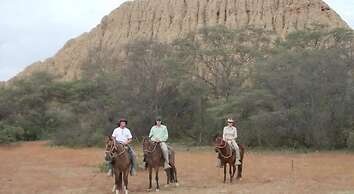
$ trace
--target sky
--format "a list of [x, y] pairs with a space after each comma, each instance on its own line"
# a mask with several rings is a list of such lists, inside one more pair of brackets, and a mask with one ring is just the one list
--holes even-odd
[[[100, 22], [103, 16], [107, 15], [121, 4], [128, 0], [0, 0], [0, 81], [6, 81], [21, 71], [27, 66], [37, 61], [43, 60], [54, 55], [59, 49], [63, 47], [66, 41], [70, 39], [78, 36], [84, 32], [88, 32]], [[354, 29], [354, 0], [324, 0]]]

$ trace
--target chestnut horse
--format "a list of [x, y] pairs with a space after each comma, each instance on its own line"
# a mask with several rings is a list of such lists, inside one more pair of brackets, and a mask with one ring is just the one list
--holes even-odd
[[[116, 142], [116, 141], [113, 137], [109, 136], [106, 138], [106, 142], [105, 155], [106, 160], [111, 160], [112, 162], [113, 171], [115, 179], [115, 183], [113, 187], [112, 192], [116, 191], [116, 194], [120, 194], [118, 193], [124, 189], [125, 194], [128, 194], [128, 177], [131, 163], [128, 154], [128, 152], [124, 145]], [[122, 178], [124, 182], [124, 186], [122, 183]]]
[[[148, 138], [144, 138], [143, 143], [143, 149], [145, 161], [147, 165], [149, 172], [149, 192], [152, 188], [152, 172], [153, 168], [155, 170], [156, 190], [158, 192], [160, 188], [159, 183], [159, 177], [158, 175], [160, 166], [161, 167], [163, 167], [164, 161], [164, 160], [161, 148], [158, 142], [154, 142], [149, 140]], [[166, 171], [167, 179], [167, 186], [171, 183], [176, 183], [176, 186], [178, 186], [177, 173], [175, 165], [175, 155], [173, 150], [170, 150], [169, 159], [171, 168], [164, 170]]]
[[[216, 136], [215, 139], [215, 151], [217, 152], [222, 164], [224, 168], [224, 183], [226, 183], [226, 173], [227, 163], [229, 166], [230, 182], [231, 184], [236, 171], [236, 167], [235, 163], [236, 157], [236, 153], [227, 142], [223, 140], [224, 139], [220, 136]], [[241, 164], [239, 166], [238, 164], [237, 173], [237, 179], [241, 179], [242, 177], [242, 170], [244, 153], [245, 149], [243, 145], [239, 144], [238, 144], [240, 151], [240, 160]]]

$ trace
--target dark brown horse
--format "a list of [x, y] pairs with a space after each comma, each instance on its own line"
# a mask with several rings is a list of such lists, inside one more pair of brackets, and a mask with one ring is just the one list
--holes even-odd
[[[222, 164], [224, 168], [224, 183], [226, 183], [226, 173], [227, 163], [229, 166], [230, 182], [231, 184], [236, 171], [236, 167], [235, 163], [236, 157], [236, 153], [227, 142], [223, 140], [224, 139], [220, 136], [216, 136], [215, 139], [215, 150], [218, 154]], [[244, 153], [245, 149], [243, 145], [239, 144], [238, 144], [240, 151], [240, 160], [241, 164], [239, 166], [238, 164], [237, 173], [237, 179], [241, 180], [242, 176], [242, 170]]]
[[[143, 150], [145, 159], [145, 163], [146, 161], [149, 172], [149, 187], [148, 191], [152, 189], [152, 170], [154, 169], [155, 173], [156, 187], [156, 191], [159, 191], [160, 188], [159, 183], [159, 175], [158, 177], [160, 167], [163, 167], [164, 161], [161, 148], [159, 144], [160, 143], [150, 141], [148, 138], [144, 138], [143, 143]], [[171, 150], [169, 155], [169, 159], [171, 168], [164, 170], [166, 171], [167, 179], [167, 186], [171, 183], [176, 183], [176, 186], [178, 186], [177, 173], [175, 165], [175, 155], [173, 150]]]
[[[116, 194], [119, 194], [120, 191], [125, 192], [123, 193], [128, 194], [128, 176], [130, 168], [131, 163], [128, 154], [128, 152], [124, 145], [119, 143], [116, 143], [115, 139], [110, 136], [109, 135], [106, 139], [106, 145], [105, 154], [106, 160], [111, 160], [112, 162], [113, 171], [115, 179], [115, 183], [113, 187], [112, 192], [116, 191]], [[122, 184], [123, 182], [124, 180], [124, 185]]]

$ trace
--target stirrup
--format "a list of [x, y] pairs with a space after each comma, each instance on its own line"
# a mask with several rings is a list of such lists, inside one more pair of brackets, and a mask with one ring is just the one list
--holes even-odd
[[167, 169], [172, 168], [169, 164], [164, 163], [164, 169]]
[[235, 163], [235, 165], [241, 165], [242, 163], [241, 164], [240, 160], [236, 160]]

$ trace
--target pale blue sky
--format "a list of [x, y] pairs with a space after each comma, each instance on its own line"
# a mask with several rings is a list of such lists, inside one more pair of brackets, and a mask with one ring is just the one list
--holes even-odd
[[[108, 14], [126, 0], [0, 0], [0, 81], [9, 79], [21, 71], [27, 66], [36, 61], [42, 60], [52, 56], [63, 46], [66, 41], [88, 31], [98, 24], [103, 16]], [[354, 0], [325, 0], [346, 22], [354, 28]]]

